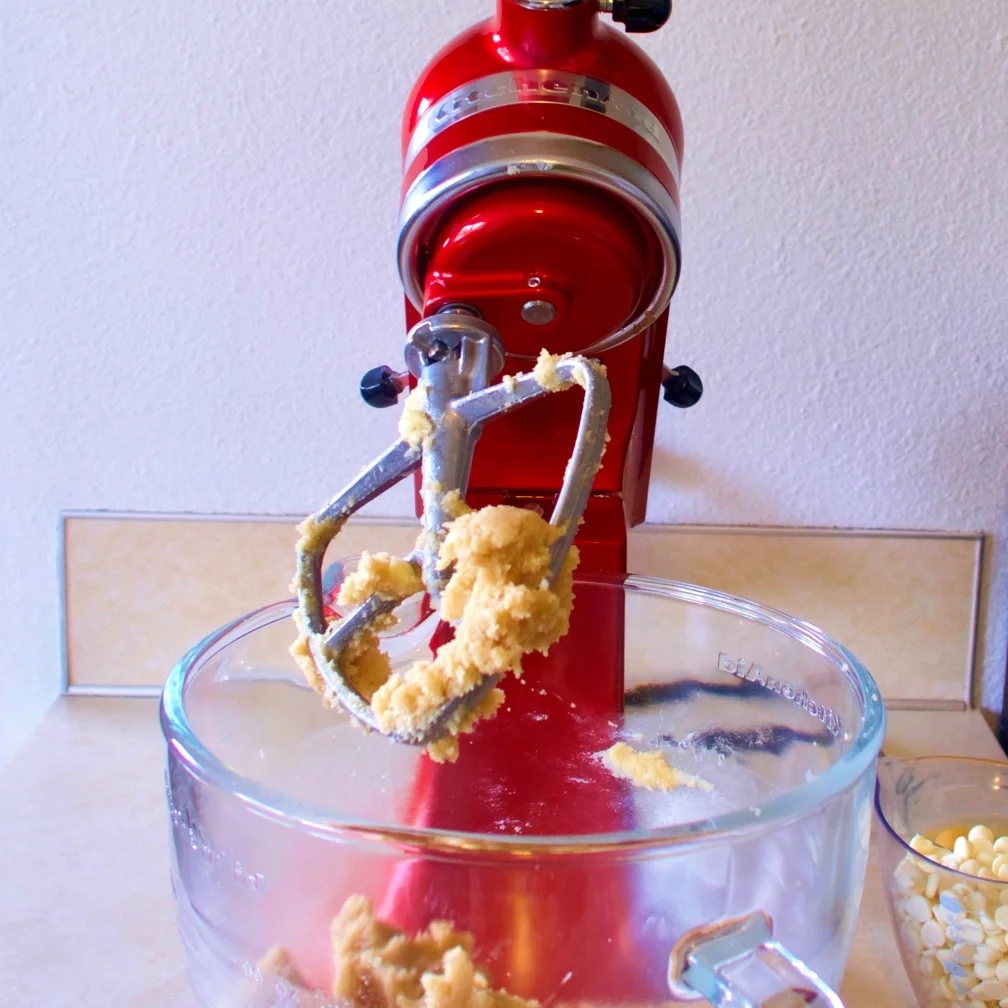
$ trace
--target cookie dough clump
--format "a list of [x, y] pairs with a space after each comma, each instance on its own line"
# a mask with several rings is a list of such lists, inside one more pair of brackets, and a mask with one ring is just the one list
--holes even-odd
[[[551, 354], [544, 349], [540, 353], [532, 373], [536, 381], [544, 388], [550, 391], [562, 391], [568, 389], [575, 383], [584, 384], [583, 378], [566, 379], [561, 376], [557, 366], [562, 362], [573, 358], [573, 353]], [[585, 363], [599, 374], [605, 377], [607, 373], [606, 367], [597, 361], [587, 359]]]
[[399, 601], [406, 599], [425, 590], [419, 570], [406, 560], [383, 553], [372, 554], [364, 550], [355, 572], [347, 576], [340, 589], [338, 600], [340, 605], [353, 606], [362, 603], [374, 593], [383, 598]]
[[456, 931], [449, 921], [434, 921], [423, 931], [411, 938], [375, 917], [371, 903], [363, 896], [351, 896], [332, 925], [331, 933], [335, 957], [334, 995], [343, 1003], [380, 1008], [531, 1008], [538, 1004], [493, 989], [489, 973], [472, 962], [473, 940], [471, 934]]
[[[378, 631], [390, 624], [381, 622], [358, 633], [340, 655], [340, 670], [355, 689], [370, 703], [382, 732], [409, 735], [423, 731], [448, 701], [466, 695], [489, 676], [520, 672], [523, 655], [536, 651], [545, 653], [554, 642], [567, 633], [573, 601], [573, 574], [579, 554], [572, 546], [554, 585], [550, 585], [551, 548], [564, 533], [532, 510], [502, 505], [472, 512], [460, 505], [438, 553], [440, 569], [453, 571], [441, 596], [441, 618], [456, 624], [454, 638], [441, 646], [432, 660], [417, 662], [406, 671], [392, 673], [388, 657], [381, 651]], [[345, 580], [338, 597], [340, 605], [356, 605], [375, 593], [398, 602], [424, 590], [419, 572], [411, 563], [385, 554], [364, 554], [356, 571]], [[503, 691], [492, 687], [477, 705], [464, 705], [448, 725], [446, 733], [427, 748], [430, 756], [440, 762], [458, 758], [458, 736], [471, 730], [481, 718], [492, 716], [503, 701]], [[300, 637], [290, 649], [310, 684], [330, 702], [334, 702], [312, 658], [303, 629], [299, 624]]]
[[398, 431], [401, 438], [416, 451], [429, 444], [433, 436], [434, 430], [434, 422], [426, 412], [427, 403], [425, 391], [423, 385], [419, 385], [412, 390], [407, 399], [398, 423]]
[[[455, 930], [451, 921], [435, 921], [412, 938], [376, 917], [369, 899], [355, 894], [347, 899], [330, 928], [334, 959], [332, 994], [338, 1004], [347, 1008], [540, 1008], [537, 1001], [527, 1000], [493, 988], [489, 972], [473, 962], [473, 935]], [[322, 991], [310, 989], [297, 970], [289, 953], [281, 946], [273, 946], [256, 966], [257, 983], [244, 985], [233, 1008], [278, 1004], [272, 996], [282, 992], [285, 1004], [329, 1006], [330, 1002]]]
[[[457, 624], [454, 639], [441, 646], [433, 660], [419, 662], [403, 673], [394, 673], [370, 700], [382, 732], [409, 733], [425, 727], [446, 702], [470, 692], [488, 676], [521, 672], [521, 657], [534, 651], [544, 652], [568, 630], [573, 598], [573, 572], [577, 562], [577, 550], [572, 547], [552, 588], [549, 583], [551, 547], [564, 533], [531, 510], [501, 505], [463, 514], [452, 522], [439, 553], [439, 567], [453, 571], [441, 598], [442, 618]], [[494, 688], [476, 709], [467, 709], [457, 715], [445, 736], [428, 749], [433, 759], [450, 761], [458, 757], [457, 735], [470, 731], [480, 718], [491, 716], [503, 701], [503, 692]]]
[[[364, 551], [357, 568], [342, 584], [337, 600], [338, 604], [346, 606], [357, 605], [373, 594], [398, 602], [425, 590], [418, 570], [405, 560], [382, 553], [371, 554]], [[368, 701], [389, 676], [391, 669], [388, 657], [381, 651], [378, 631], [395, 625], [395, 617], [387, 613], [354, 636], [340, 655], [340, 668], [350, 684]], [[328, 705], [336, 704], [335, 698], [319, 672], [310, 650], [299, 609], [292, 614], [300, 634], [289, 650], [309, 684], [320, 694]]]

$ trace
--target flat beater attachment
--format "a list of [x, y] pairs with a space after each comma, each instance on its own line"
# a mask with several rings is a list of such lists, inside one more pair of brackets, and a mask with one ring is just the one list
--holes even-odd
[[[564, 532], [552, 546], [551, 584], [561, 569], [579, 525], [603, 453], [611, 393], [602, 367], [580, 356], [555, 358], [548, 372], [520, 374], [493, 385], [489, 382], [504, 369], [504, 352], [494, 328], [465, 309], [453, 309], [422, 319], [408, 334], [405, 361], [422, 392], [407, 405], [407, 413], [414, 411], [416, 435], [411, 429], [305, 523], [298, 551], [295, 583], [303, 629], [319, 673], [340, 704], [366, 727], [379, 731], [371, 706], [351, 685], [340, 670], [340, 654], [355, 635], [395, 608], [403, 601], [373, 595], [342, 619], [326, 622], [322, 576], [325, 551], [348, 517], [421, 466], [422, 470], [423, 532], [416, 550], [407, 558], [419, 571], [434, 605], [451, 572], [438, 569], [438, 553], [458, 504], [465, 495], [474, 447], [484, 424], [510, 411], [577, 384], [585, 390], [576, 442], [550, 522]], [[423, 729], [407, 736], [393, 735], [398, 742], [425, 746], [438, 739], [460, 707], [476, 705], [500, 677], [488, 676], [470, 692], [445, 704]]]

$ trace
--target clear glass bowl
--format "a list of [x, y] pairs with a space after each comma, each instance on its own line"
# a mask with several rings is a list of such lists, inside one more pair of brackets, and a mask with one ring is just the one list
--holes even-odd
[[[864, 882], [875, 766], [884, 730], [884, 710], [873, 679], [848, 651], [805, 622], [736, 598], [684, 584], [632, 576], [577, 579], [575, 613], [616, 613], [626, 677], [622, 713], [594, 712], [551, 693], [532, 672], [504, 683], [510, 708], [466, 738], [457, 764], [436, 767], [422, 752], [360, 731], [340, 709], [326, 709], [288, 656], [293, 602], [279, 603], [243, 617], [202, 640], [174, 669], [163, 692], [162, 725], [168, 745], [167, 790], [174, 840], [173, 883], [190, 978], [201, 1006], [330, 1004], [325, 995], [300, 993], [256, 965], [270, 948], [283, 945], [306, 986], [328, 992], [334, 979], [329, 925], [350, 895], [365, 895], [382, 918], [411, 933], [444, 918], [475, 935], [474, 960], [488, 968], [496, 986], [547, 1004], [656, 1004], [669, 1002], [669, 955], [685, 934], [714, 922], [770, 919], [777, 940], [832, 985], [842, 976]], [[615, 780], [595, 754], [621, 738], [638, 749], [662, 749], [673, 766], [708, 781], [714, 788], [652, 792]], [[428, 655], [429, 623], [385, 638], [395, 667]], [[614, 630], [584, 618], [554, 649], [545, 668], [602, 637], [611, 642]], [[783, 967], [765, 947], [744, 985], [777, 991]]]
[[879, 832], [880, 863], [891, 917], [908, 977], [922, 1008], [947, 1008], [951, 1005], [996, 1006], [1008, 999], [1008, 908], [1008, 882], [948, 868], [914, 850], [909, 844], [917, 834], [932, 839], [948, 828], [965, 835], [973, 825], [988, 825], [998, 837], [1008, 833], [1008, 763], [967, 758], [929, 757], [907, 760], [881, 759], [874, 806], [882, 828]]

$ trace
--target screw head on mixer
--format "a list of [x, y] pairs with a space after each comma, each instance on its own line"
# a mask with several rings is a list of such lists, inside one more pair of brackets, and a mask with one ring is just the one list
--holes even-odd
[[612, 0], [611, 12], [614, 21], [623, 24], [627, 33], [649, 33], [659, 30], [669, 19], [672, 12], [672, 0]]
[[547, 300], [533, 299], [524, 303], [521, 309], [522, 319], [529, 324], [539, 326], [548, 324], [556, 318], [557, 311], [554, 305]]
[[407, 378], [405, 374], [399, 374], [386, 365], [370, 369], [362, 377], [360, 383], [360, 394], [365, 403], [376, 408], [385, 408], [396, 404], [400, 395], [407, 385]]
[[679, 408], [688, 408], [696, 404], [700, 399], [703, 393], [703, 385], [699, 375], [692, 369], [685, 365], [680, 365], [675, 368], [665, 368], [662, 383], [664, 400]]

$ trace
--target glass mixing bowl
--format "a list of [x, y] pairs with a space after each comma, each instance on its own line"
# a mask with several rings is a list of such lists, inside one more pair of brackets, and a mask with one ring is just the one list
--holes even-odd
[[[1002, 839], [1008, 832], [1008, 763], [971, 758], [927, 757], [912, 759], [881, 759], [874, 806], [882, 828], [879, 833], [880, 862], [891, 918], [900, 942], [901, 957], [921, 1008], [947, 1008], [965, 1003], [976, 1008], [1004, 1004], [1008, 996], [1008, 880], [995, 877], [981, 878], [975, 873], [939, 864], [910, 845], [916, 836], [933, 840], [946, 830], [965, 836], [976, 824], [991, 828], [997, 848], [991, 847], [987, 875], [996, 854], [1008, 851], [1008, 842]], [[931, 845], [917, 841], [914, 846], [937, 856]]]
[[[464, 739], [458, 763], [437, 766], [422, 752], [361, 731], [341, 709], [326, 709], [290, 659], [292, 601], [275, 604], [234, 621], [195, 646], [172, 671], [163, 694], [162, 727], [168, 744], [167, 791], [174, 841], [172, 876], [189, 975], [200, 1005], [335, 1005], [331, 924], [351, 896], [366, 897], [379, 918], [413, 935], [437, 918], [473, 934], [473, 957], [503, 990], [550, 1005], [642, 1005], [686, 1001], [724, 1005], [840, 1005], [828, 988], [842, 976], [865, 877], [874, 771], [885, 725], [877, 686], [851, 653], [805, 622], [742, 600], [690, 585], [634, 576], [616, 579], [588, 576], [577, 579], [575, 613], [608, 611], [616, 620], [599, 633], [625, 664], [623, 711], [590, 711], [542, 688], [531, 673], [505, 681], [506, 709]], [[621, 739], [637, 750], [662, 750], [671, 765], [710, 784], [658, 793], [615, 778], [596, 754]], [[430, 627], [407, 602], [402, 628], [384, 639], [395, 668], [429, 654]], [[594, 644], [592, 620], [584, 620], [550, 652], [549, 662]], [[372, 990], [360, 1003], [384, 1004]]]

